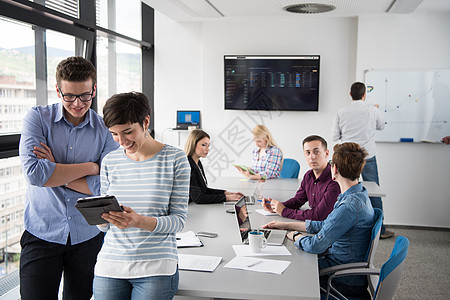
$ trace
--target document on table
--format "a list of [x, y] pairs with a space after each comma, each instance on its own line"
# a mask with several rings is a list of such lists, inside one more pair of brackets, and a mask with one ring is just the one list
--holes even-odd
[[288, 267], [291, 262], [289, 261], [283, 261], [267, 259], [254, 258], [250, 257], [237, 256], [234, 258], [223, 267], [227, 268], [231, 268], [261, 272], [280, 274], [282, 274], [287, 267]]
[[176, 233], [177, 247], [177, 248], [190, 247], [199, 247], [203, 246], [203, 244], [193, 231], [189, 231], [181, 233]]
[[255, 209], [255, 211], [263, 215], [268, 216], [274, 216], [278, 215], [278, 214], [274, 212], [270, 212], [263, 209]]
[[178, 257], [179, 259], [178, 266], [180, 270], [186, 270], [201, 271], [212, 272], [215, 270], [222, 260], [222, 257], [211, 256], [197, 255], [183, 254], [179, 254]]
[[280, 255], [292, 255], [289, 251], [284, 245], [280, 246], [271, 246], [269, 245], [261, 250], [261, 252], [257, 253], [253, 252], [250, 247], [249, 245], [234, 245], [232, 246], [237, 256], [259, 256]]

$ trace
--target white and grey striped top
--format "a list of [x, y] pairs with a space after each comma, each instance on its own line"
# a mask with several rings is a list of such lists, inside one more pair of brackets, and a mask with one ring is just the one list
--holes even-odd
[[95, 275], [116, 278], [135, 278], [162, 275], [171, 275], [175, 273], [178, 259], [177, 254], [175, 233], [183, 230], [187, 214], [187, 208], [189, 195], [190, 167], [185, 154], [182, 150], [166, 144], [163, 149], [151, 158], [145, 161], [136, 161], [129, 159], [121, 148], [108, 154], [102, 162], [100, 177], [101, 183], [101, 195], [115, 195], [121, 205], [129, 206], [139, 214], [145, 216], [155, 217], [157, 221], [156, 228], [151, 232], [136, 228], [129, 228], [122, 230], [113, 225], [108, 227], [103, 246], [98, 256], [95, 271]]

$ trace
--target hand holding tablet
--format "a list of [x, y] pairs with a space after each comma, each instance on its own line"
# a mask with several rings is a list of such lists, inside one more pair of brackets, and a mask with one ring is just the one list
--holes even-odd
[[123, 211], [122, 207], [119, 205], [115, 196], [98, 196], [82, 198], [79, 198], [75, 206], [80, 212], [86, 220], [90, 225], [98, 225], [107, 223], [109, 222], [102, 218], [102, 213], [107, 213], [111, 211]]

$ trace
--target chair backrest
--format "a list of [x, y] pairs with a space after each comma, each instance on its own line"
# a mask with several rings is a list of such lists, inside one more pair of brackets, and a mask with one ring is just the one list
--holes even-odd
[[409, 241], [406, 237], [401, 236], [397, 237], [397, 238], [389, 259], [382, 266], [380, 272], [378, 284], [373, 299], [393, 299], [396, 289], [400, 280], [409, 245]]
[[371, 232], [371, 240], [366, 256], [366, 261], [368, 262], [369, 266], [369, 267], [373, 267], [373, 262], [375, 257], [375, 253], [378, 245], [380, 234], [383, 218], [383, 214], [382, 210], [378, 208], [374, 208], [375, 218], [375, 222]]
[[[383, 214], [382, 209], [374, 208], [375, 218], [375, 222], [372, 229], [371, 234], [371, 240], [366, 256], [367, 268], [374, 268], [373, 262], [374, 262], [375, 255], [379, 240], [381, 229], [383, 218]], [[372, 295], [375, 293], [375, 290], [378, 283], [378, 276], [372, 275], [368, 275], [367, 278], [369, 284], [369, 288]]]
[[282, 178], [298, 178], [299, 173], [300, 169], [300, 164], [294, 159], [293, 159], [288, 158], [284, 159], [282, 168], [280, 176]]

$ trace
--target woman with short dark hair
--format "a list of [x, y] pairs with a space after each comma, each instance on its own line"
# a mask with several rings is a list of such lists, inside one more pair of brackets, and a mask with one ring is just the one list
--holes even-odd
[[187, 215], [190, 169], [184, 152], [172, 146], [163, 144], [153, 139], [148, 131], [150, 120], [150, 109], [147, 97], [141, 93], [134, 92], [114, 95], [106, 101], [103, 111], [104, 121], [115, 141], [122, 147], [108, 154], [103, 161], [100, 174], [101, 184], [101, 194], [115, 195], [119, 203], [123, 205], [123, 212], [114, 212], [104, 213], [105, 224], [99, 225], [99, 229], [106, 232], [105, 241], [97, 258], [94, 282], [94, 296], [96, 300], [149, 299], [172, 299], [177, 291], [179, 278], [176, 233], [183, 230]]

